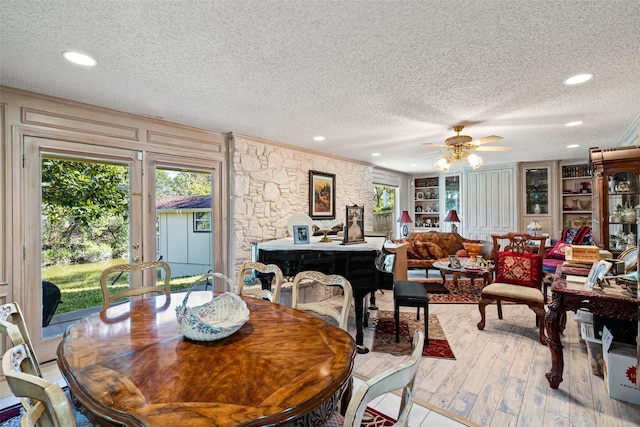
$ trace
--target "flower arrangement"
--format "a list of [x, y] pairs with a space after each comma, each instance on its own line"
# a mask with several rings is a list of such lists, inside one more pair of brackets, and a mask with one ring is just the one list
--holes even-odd
[[581, 182], [580, 184], [582, 188], [581, 187], [580, 192], [585, 193], [586, 193], [590, 192], [589, 188], [590, 182], [584, 181], [586, 182]]

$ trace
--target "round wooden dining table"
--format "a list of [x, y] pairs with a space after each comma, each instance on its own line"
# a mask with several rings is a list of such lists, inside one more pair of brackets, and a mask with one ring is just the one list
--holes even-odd
[[[184, 294], [174, 294], [168, 299], [164, 295], [128, 302], [87, 317], [69, 327], [58, 348], [58, 365], [69, 386], [74, 402], [96, 426], [209, 426], [322, 425], [335, 410], [343, 393], [350, 385], [356, 349], [355, 341], [348, 333], [308, 313], [252, 297], [243, 297], [250, 311], [250, 318], [235, 334], [217, 341], [203, 342], [189, 340], [180, 333], [176, 319], [175, 307], [183, 303]], [[198, 291], [191, 294], [187, 305], [196, 306], [212, 300], [212, 292]]]

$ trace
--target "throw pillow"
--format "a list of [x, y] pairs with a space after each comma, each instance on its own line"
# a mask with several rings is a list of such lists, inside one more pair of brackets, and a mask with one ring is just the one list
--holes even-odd
[[417, 239], [414, 243], [414, 247], [420, 259], [430, 259], [432, 258], [427, 244], [429, 242], [425, 242], [418, 240]]
[[556, 242], [556, 243], [552, 249], [545, 254], [545, 258], [548, 258], [561, 260], [565, 260], [565, 251], [568, 246], [571, 246], [567, 242], [560, 240]]
[[509, 283], [531, 287], [539, 289], [542, 281], [542, 262], [541, 257], [537, 254], [509, 252], [499, 252], [498, 257], [496, 277], [496, 282]]
[[434, 243], [430, 242], [427, 242], [427, 245], [432, 258], [436, 259], [447, 258], [449, 254], [442, 248], [438, 245]]
[[414, 241], [411, 239], [405, 239], [407, 238], [403, 239], [392, 240], [393, 243], [404, 243], [407, 249], [407, 259], [420, 259], [420, 257], [417, 252], [414, 246]]
[[572, 228], [564, 229], [562, 233], [561, 240], [566, 242], [570, 244], [579, 245], [593, 245], [594, 243], [592, 235], [592, 231], [591, 227], [583, 226], [577, 229]]

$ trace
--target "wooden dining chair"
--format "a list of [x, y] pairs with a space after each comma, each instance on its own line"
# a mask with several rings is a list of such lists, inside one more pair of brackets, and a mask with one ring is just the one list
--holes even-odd
[[[544, 331], [544, 322], [546, 298], [542, 288], [542, 261], [546, 236], [533, 236], [526, 233], [509, 233], [505, 235], [492, 234], [494, 247], [498, 249], [500, 241], [506, 240], [504, 250], [497, 252], [496, 263], [496, 281], [482, 289], [479, 304], [481, 319], [477, 325], [478, 329], [483, 330], [485, 326], [486, 316], [486, 306], [492, 302], [496, 301], [499, 320], [503, 318], [501, 301], [506, 301], [518, 304], [526, 304], [536, 315], [536, 325], [539, 329], [539, 341], [546, 345], [547, 340]], [[536, 240], [539, 245], [531, 245]]]
[[[353, 302], [353, 294], [350, 282], [342, 276], [338, 275], [329, 275], [316, 271], [301, 271], [294, 278], [292, 286], [292, 308], [304, 311], [310, 311], [325, 316], [331, 317], [337, 321], [340, 328], [347, 331], [348, 321], [350, 309]], [[301, 302], [301, 285], [304, 283], [311, 283], [316, 282], [325, 286], [326, 288], [341, 287], [343, 292], [343, 299], [340, 312], [335, 307], [321, 300]]]
[[361, 426], [368, 404], [373, 400], [385, 394], [402, 389], [401, 400], [398, 415], [394, 427], [408, 427], [408, 418], [413, 405], [412, 397], [414, 380], [418, 370], [423, 351], [425, 338], [422, 331], [418, 330], [414, 333], [411, 353], [409, 359], [370, 379], [359, 386], [354, 393], [345, 412], [344, 418], [336, 412], [324, 427], [357, 427]]
[[[265, 299], [274, 302], [279, 303], [280, 299], [280, 290], [284, 280], [282, 271], [276, 264], [265, 264], [258, 262], [245, 262], [239, 268], [237, 279], [237, 291], [239, 295], [247, 295]], [[255, 272], [266, 274], [273, 274], [271, 281], [271, 290], [263, 289], [261, 285], [255, 286], [246, 286], [246, 279], [255, 279]]]
[[[163, 293], [169, 298], [171, 291], [170, 287], [171, 273], [170, 267], [167, 263], [160, 261], [150, 261], [148, 262], [141, 262], [116, 265], [109, 267], [102, 271], [100, 278], [100, 283], [103, 295], [103, 310], [107, 309], [111, 306], [112, 302], [124, 297], [139, 296], [148, 293]], [[155, 274], [158, 269], [164, 269], [164, 285], [147, 285], [139, 287], [127, 287], [126, 289], [110, 294], [110, 287], [112, 286], [107, 284], [107, 280], [113, 273], [118, 273], [118, 276], [112, 281], [112, 285], [122, 274], [127, 273], [131, 276], [135, 272], [143, 272], [154, 275], [151, 279], [148, 277], [142, 280], [151, 280], [156, 281]]]
[[24, 343], [11, 348], [5, 352], [2, 361], [2, 369], [9, 387], [13, 394], [17, 397], [29, 400], [31, 404], [22, 417], [21, 423], [22, 427], [32, 426], [49, 427], [77, 427], [71, 405], [60, 386], [36, 375], [32, 369], [33, 363], [31, 354]]
[[11, 303], [7, 303], [0, 306], [0, 333], [8, 335], [13, 347], [23, 343], [28, 348], [31, 355], [31, 360], [36, 375], [41, 376], [40, 366], [36, 356], [34, 350], [26, 324], [25, 319], [18, 304], [13, 302]]

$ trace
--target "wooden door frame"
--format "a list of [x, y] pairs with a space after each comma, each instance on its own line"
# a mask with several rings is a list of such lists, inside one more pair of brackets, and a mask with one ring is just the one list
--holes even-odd
[[[16, 236], [24, 245], [16, 245], [23, 248], [22, 254], [15, 257], [17, 264], [13, 273], [19, 273], [25, 286], [14, 286], [14, 299], [23, 309], [34, 347], [41, 361], [54, 359], [61, 336], [42, 338], [42, 310], [33, 310], [33, 307], [41, 307], [42, 296], [40, 284], [42, 280], [41, 267], [42, 258], [41, 247], [40, 195], [41, 179], [41, 153], [48, 153], [66, 158], [101, 160], [131, 165], [130, 178], [130, 212], [142, 212], [142, 163], [136, 150], [98, 146], [85, 143], [54, 139], [44, 136], [23, 135], [19, 140], [19, 155], [22, 159], [23, 167], [19, 167], [19, 185], [14, 187], [22, 192], [16, 200], [21, 202], [14, 206], [14, 211], [22, 220], [22, 228], [20, 236]], [[130, 215], [130, 241], [142, 240], [142, 224], [140, 215]], [[142, 248], [130, 248], [131, 257], [141, 255]]]

